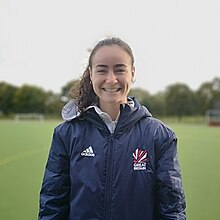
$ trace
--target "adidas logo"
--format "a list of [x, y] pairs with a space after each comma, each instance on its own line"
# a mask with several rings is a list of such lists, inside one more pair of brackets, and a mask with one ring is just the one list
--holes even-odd
[[95, 155], [93, 151], [92, 146], [89, 147], [82, 152], [81, 155], [81, 156], [94, 157]]

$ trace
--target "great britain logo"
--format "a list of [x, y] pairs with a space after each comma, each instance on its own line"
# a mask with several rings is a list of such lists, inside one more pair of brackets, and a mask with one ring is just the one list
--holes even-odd
[[148, 159], [148, 155], [147, 150], [140, 150], [138, 147], [133, 154], [134, 159], [133, 168], [135, 170], [146, 170], [146, 163]]

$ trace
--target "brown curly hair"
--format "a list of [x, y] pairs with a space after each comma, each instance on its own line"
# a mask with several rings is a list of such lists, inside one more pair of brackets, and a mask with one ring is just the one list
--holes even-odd
[[97, 104], [98, 102], [98, 98], [93, 89], [90, 78], [90, 73], [89, 69], [92, 69], [92, 61], [93, 57], [96, 53], [101, 47], [115, 45], [119, 46], [127, 52], [131, 59], [131, 62], [133, 66], [134, 64], [134, 56], [131, 47], [125, 42], [121, 39], [117, 37], [108, 37], [98, 42], [91, 52], [88, 60], [88, 64], [82, 76], [80, 82], [79, 80], [78, 85], [74, 90], [70, 91], [70, 95], [72, 99], [73, 98], [77, 100], [78, 108], [79, 111], [82, 112], [89, 106], [92, 104]]

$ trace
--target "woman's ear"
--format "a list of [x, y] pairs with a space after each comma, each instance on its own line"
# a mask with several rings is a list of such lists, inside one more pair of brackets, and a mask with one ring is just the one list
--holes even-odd
[[132, 69], [132, 73], [131, 71], [132, 76], [131, 80], [134, 84], [135, 80], [135, 74], [136, 76], [135, 71], [135, 67], [133, 65]]

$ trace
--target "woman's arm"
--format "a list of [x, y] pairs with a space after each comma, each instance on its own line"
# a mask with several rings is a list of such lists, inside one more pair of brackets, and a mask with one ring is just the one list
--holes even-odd
[[44, 177], [40, 194], [40, 207], [38, 220], [63, 220], [68, 219], [69, 211], [69, 195], [70, 189], [69, 166], [69, 157], [67, 153], [63, 142], [60, 137], [58, 132], [55, 130], [53, 136], [52, 142], [47, 163], [44, 175]]
[[171, 135], [167, 141], [162, 142], [157, 150], [160, 152], [157, 154], [156, 171], [157, 192], [156, 199], [156, 219], [161, 220], [169, 219], [170, 220], [186, 220], [186, 206], [185, 197], [182, 184], [181, 172], [178, 160], [177, 149], [177, 140], [175, 134], [171, 134]]

